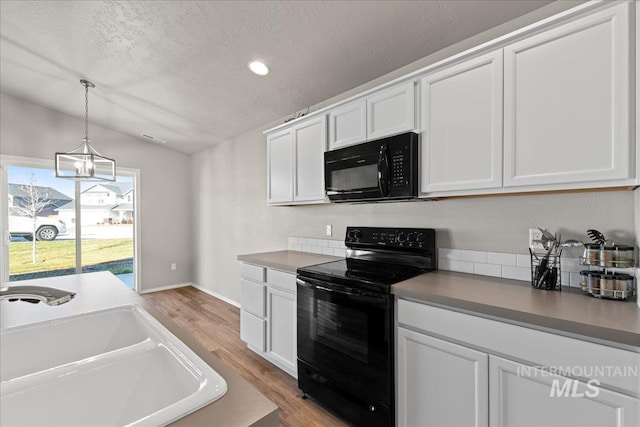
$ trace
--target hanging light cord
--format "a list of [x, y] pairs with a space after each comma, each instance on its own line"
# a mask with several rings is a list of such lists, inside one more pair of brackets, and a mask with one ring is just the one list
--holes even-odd
[[89, 85], [85, 83], [85, 138], [88, 142], [88, 89]]

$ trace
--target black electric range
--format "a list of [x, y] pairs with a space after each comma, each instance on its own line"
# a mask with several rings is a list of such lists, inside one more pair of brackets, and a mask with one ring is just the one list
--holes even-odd
[[393, 284], [436, 269], [435, 242], [435, 231], [430, 229], [365, 227], [348, 227], [345, 239], [348, 258], [298, 269], [297, 296], [298, 385], [303, 392], [325, 405], [354, 425], [379, 426], [395, 426], [394, 363], [394, 303], [390, 288]]

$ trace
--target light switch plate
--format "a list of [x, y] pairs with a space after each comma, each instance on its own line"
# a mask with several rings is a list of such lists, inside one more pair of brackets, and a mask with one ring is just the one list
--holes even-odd
[[332, 226], [331, 224], [327, 224], [326, 227], [326, 236], [332, 236]]

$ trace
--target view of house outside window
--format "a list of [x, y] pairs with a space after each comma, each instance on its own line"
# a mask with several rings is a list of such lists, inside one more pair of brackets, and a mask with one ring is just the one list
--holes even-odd
[[[9, 166], [7, 170], [8, 186], [9, 232], [11, 236], [9, 247], [9, 280], [14, 281], [70, 274], [74, 274], [76, 266], [75, 245], [76, 227], [81, 227], [82, 245], [82, 272], [88, 272], [108, 270], [115, 274], [130, 287], [134, 288], [134, 204], [134, 177], [118, 176], [117, 182], [81, 182], [81, 195], [78, 207], [75, 198], [75, 181], [57, 178], [53, 170], [18, 166]], [[75, 219], [80, 208], [80, 223]]]

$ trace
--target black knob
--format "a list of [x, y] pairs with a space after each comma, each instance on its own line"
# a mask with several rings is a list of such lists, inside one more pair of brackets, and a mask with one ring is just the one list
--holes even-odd
[[355, 234], [353, 230], [349, 230], [347, 234], [347, 236], [349, 239], [353, 239], [355, 235]]
[[399, 234], [398, 232], [397, 241], [400, 242], [404, 242], [406, 240], [406, 236], [404, 232], [400, 232]]
[[356, 239], [360, 239], [362, 236], [362, 234], [360, 230], [355, 230], [355, 233], [354, 234]]
[[414, 233], [409, 233], [407, 237], [407, 240], [410, 242], [412, 242], [416, 240], [416, 237]]
[[423, 242], [425, 238], [423, 233], [418, 233], [416, 238], [418, 242]]

